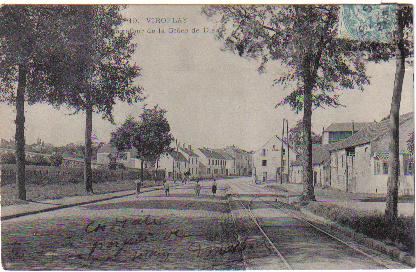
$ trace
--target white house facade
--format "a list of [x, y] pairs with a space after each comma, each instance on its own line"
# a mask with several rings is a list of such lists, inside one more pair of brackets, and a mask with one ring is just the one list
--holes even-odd
[[[282, 147], [282, 141], [278, 136], [273, 136], [260, 148], [254, 152], [253, 157], [253, 168], [252, 172], [253, 178], [257, 181], [265, 182], [268, 181], [277, 181], [288, 182], [289, 173], [288, 162], [288, 156], [290, 162], [296, 161], [295, 153], [292, 149], [288, 147], [287, 143], [283, 140], [283, 150]], [[281, 159], [283, 154], [283, 160]]]

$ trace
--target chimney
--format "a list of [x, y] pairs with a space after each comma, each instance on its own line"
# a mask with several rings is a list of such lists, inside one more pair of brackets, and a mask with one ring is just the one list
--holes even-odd
[[352, 120], [352, 134], [353, 136], [355, 131], [354, 128], [354, 120]]
[[183, 143], [183, 147], [185, 150], [185, 143]]
[[192, 151], [191, 145], [188, 146], [190, 151], [191, 149]]

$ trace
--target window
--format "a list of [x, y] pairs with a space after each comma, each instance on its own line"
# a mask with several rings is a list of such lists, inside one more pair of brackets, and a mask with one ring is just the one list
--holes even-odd
[[209, 158], [208, 163], [208, 165], [210, 165], [210, 161], [211, 162]]
[[267, 166], [267, 160], [262, 160], [262, 166]]
[[282, 155], [285, 155], [285, 148], [283, 148], [282, 151]]
[[407, 175], [413, 175], [414, 165], [413, 167], [413, 162], [409, 160], [406, 162], [406, 166], [404, 174]]
[[266, 149], [262, 149], [262, 156], [266, 156]]
[[411, 155], [403, 155], [403, 169], [404, 175], [413, 175], [413, 171], [414, 167], [413, 158], [412, 159]]
[[386, 175], [388, 174], [388, 163], [387, 162], [383, 162], [383, 174]]
[[380, 173], [380, 163], [376, 158], [374, 161], [374, 175], [379, 175]]

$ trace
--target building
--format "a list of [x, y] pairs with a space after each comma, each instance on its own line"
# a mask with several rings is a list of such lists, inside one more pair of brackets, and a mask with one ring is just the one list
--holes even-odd
[[234, 146], [229, 146], [223, 149], [230, 155], [230, 156], [234, 158], [234, 164], [235, 174], [241, 176], [247, 176], [251, 175], [252, 169], [252, 158], [253, 154], [244, 150], [241, 149], [233, 145]]
[[[97, 163], [104, 165], [110, 165], [111, 160], [115, 160], [116, 163], [120, 163], [127, 168], [134, 168], [141, 169], [141, 160], [137, 156], [137, 148], [131, 148], [130, 150], [118, 151], [115, 147], [110, 144], [103, 144], [97, 151]], [[144, 168], [147, 169], [152, 168], [153, 162], [144, 161]]]
[[226, 159], [219, 153], [212, 149], [204, 147], [202, 148], [195, 149], [195, 153], [199, 156], [199, 173], [200, 177], [210, 178], [211, 177], [217, 177], [224, 176], [226, 172]]
[[[288, 160], [291, 162], [295, 161], [296, 159], [295, 153], [292, 148], [288, 148], [286, 141], [283, 141], [283, 150], [282, 147], [282, 140], [277, 136], [273, 136], [258, 150], [254, 151], [253, 158], [253, 169], [252, 174], [256, 181], [263, 181], [261, 182], [271, 181], [288, 182], [289, 172], [288, 164]], [[283, 154], [283, 160], [281, 159]]]
[[221, 155], [225, 160], [225, 171], [224, 175], [227, 176], [232, 176], [236, 175], [235, 162], [235, 158], [233, 157], [227, 152], [223, 149], [215, 149], [215, 151]]
[[189, 165], [188, 160], [181, 152], [177, 151], [172, 151], [164, 154], [160, 157], [157, 166], [159, 170], [164, 170], [165, 172], [165, 178], [169, 180], [175, 180], [182, 179], [185, 175], [185, 174], [189, 169]]
[[359, 131], [369, 125], [373, 123], [370, 122], [349, 122], [344, 123], [333, 123], [325, 129], [323, 130], [322, 137], [322, 145], [324, 145], [337, 142], [341, 140], [345, 139], [349, 137], [353, 134]]
[[184, 144], [183, 146], [178, 149], [181, 154], [187, 159], [188, 163], [188, 168], [190, 176], [190, 178], [195, 178], [199, 177], [199, 157], [193, 150], [191, 145], [188, 145], [187, 149]]
[[[388, 167], [388, 160], [389, 154], [388, 149], [390, 140], [389, 137], [389, 119], [379, 122], [375, 122], [354, 134], [350, 137], [346, 139], [333, 144], [329, 150], [330, 154], [330, 186], [344, 191], [356, 193], [387, 193]], [[413, 113], [408, 113], [400, 116], [400, 137], [399, 141], [400, 161], [399, 194], [414, 194], [414, 162], [413, 158], [408, 151], [407, 142], [412, 132], [414, 132], [414, 118]]]
[[[322, 146], [318, 145], [312, 147], [312, 156], [313, 178], [313, 182], [314, 186], [325, 187], [329, 186], [330, 182], [330, 154], [328, 150], [331, 145], [326, 145]], [[290, 169], [291, 167], [290, 176], [290, 183], [303, 183], [303, 168], [302, 161], [299, 155], [295, 161], [291, 162]]]

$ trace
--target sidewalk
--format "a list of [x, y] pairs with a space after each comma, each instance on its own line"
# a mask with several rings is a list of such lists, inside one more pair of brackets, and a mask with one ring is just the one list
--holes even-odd
[[[382, 195], [357, 193], [350, 193], [344, 192], [330, 188], [323, 189], [321, 188], [315, 188], [315, 192], [316, 200], [319, 202], [331, 203], [340, 206], [368, 212], [375, 211], [384, 213], [385, 207], [385, 201], [379, 200]], [[302, 192], [303, 188], [303, 184], [278, 184], [275, 183], [271, 184], [267, 184], [264, 186], [271, 186], [286, 194], [290, 195], [291, 202], [296, 200]], [[399, 199], [398, 210], [400, 215], [409, 216], [414, 216], [415, 212], [414, 205], [414, 201], [402, 202]]]
[[[101, 201], [119, 198], [136, 194], [135, 190], [129, 190], [127, 191], [120, 191], [118, 192], [79, 196], [67, 197], [56, 199], [49, 199], [41, 201], [26, 201], [29, 203], [25, 204], [2, 206], [1, 208], [1, 221], [19, 217], [39, 213], [51, 211], [66, 208], [80, 205], [93, 203]], [[142, 188], [141, 192], [148, 192], [158, 190], [162, 188], [162, 186], [156, 186], [152, 187], [148, 187]]]

